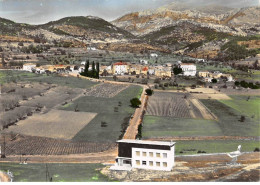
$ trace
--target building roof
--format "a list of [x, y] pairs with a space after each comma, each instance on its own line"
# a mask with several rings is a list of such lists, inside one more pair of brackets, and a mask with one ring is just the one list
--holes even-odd
[[120, 62], [115, 63], [112, 65], [127, 65], [127, 63], [125, 62], [120, 61]]
[[193, 63], [182, 63], [179, 65], [196, 65]]
[[168, 142], [154, 141], [140, 140], [136, 140], [125, 139], [121, 140], [118, 140], [117, 143], [131, 143], [140, 144], [155, 145], [167, 146], [171, 146], [175, 145], [176, 142]]

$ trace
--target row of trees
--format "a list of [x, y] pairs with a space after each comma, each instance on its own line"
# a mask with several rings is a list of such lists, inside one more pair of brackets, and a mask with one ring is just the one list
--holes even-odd
[[95, 65], [94, 60], [92, 63], [92, 70], [89, 70], [89, 61], [87, 61], [85, 65], [85, 68], [83, 72], [79, 74], [82, 74], [80, 75], [88, 77], [92, 78], [96, 78], [99, 79], [99, 76], [100, 66], [98, 61]]
[[241, 82], [237, 81], [235, 82], [235, 86], [240, 86], [246, 88], [255, 89], [259, 89], [260, 88], [259, 84], [255, 84], [251, 82], [249, 82], [249, 83], [243, 80], [244, 81], [239, 81]]

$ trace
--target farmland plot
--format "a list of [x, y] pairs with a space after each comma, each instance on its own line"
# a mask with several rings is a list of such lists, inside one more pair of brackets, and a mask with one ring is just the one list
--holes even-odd
[[[14, 138], [9, 135], [10, 136], [6, 138], [6, 154], [9, 155], [22, 155], [20, 154], [27, 155], [61, 155], [78, 154], [91, 153], [102, 152], [107, 150], [113, 147], [115, 147], [115, 143], [107, 143], [79, 142], [74, 142], [70, 140], [56, 139], [43, 137], [33, 136], [24, 136], [19, 135], [15, 137], [15, 139], [11, 140], [11, 138]], [[2, 143], [3, 141], [3, 137], [1, 141]]]
[[57, 105], [70, 101], [74, 98], [81, 94], [84, 91], [81, 89], [73, 89], [59, 86], [52, 89], [42, 96], [39, 96], [34, 99], [27, 101], [22, 104], [24, 106], [35, 107], [39, 106], [44, 107], [48, 109], [50, 109], [56, 106]]
[[120, 92], [127, 88], [129, 86], [127, 85], [122, 85], [106, 83], [101, 83], [103, 84], [97, 85], [88, 90], [89, 91], [85, 94], [88, 96], [93, 96], [97, 97], [110, 98], [115, 96]]
[[[195, 117], [201, 118], [201, 116], [200, 112], [188, 99], [187, 94], [175, 93], [165, 93], [155, 92], [155, 94], [149, 98], [146, 114], [147, 112], [147, 115], [160, 116], [172, 117], [181, 118], [197, 118]], [[186, 98], [183, 97], [186, 96]]]
[[46, 114], [38, 114], [28, 118], [28, 119], [20, 121], [17, 125], [18, 126], [13, 126], [8, 129], [8, 133], [9, 132], [19, 133], [24, 135], [39, 136], [45, 137], [65, 139], [69, 139], [73, 138], [75, 134], [76, 134], [92, 120], [96, 115], [96, 113], [78, 112], [56, 110], [52, 110]]

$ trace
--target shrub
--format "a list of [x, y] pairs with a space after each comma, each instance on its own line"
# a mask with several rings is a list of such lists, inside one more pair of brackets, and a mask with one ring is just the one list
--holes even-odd
[[254, 149], [254, 152], [259, 152], [260, 151], [258, 147]]
[[137, 98], [134, 98], [130, 100], [131, 106], [135, 108], [137, 108], [141, 105], [141, 101]]
[[151, 89], [146, 89], [145, 91], [148, 96], [151, 96], [153, 94], [153, 90]]
[[214, 79], [214, 78], [210, 81], [213, 83], [217, 83], [217, 79]]

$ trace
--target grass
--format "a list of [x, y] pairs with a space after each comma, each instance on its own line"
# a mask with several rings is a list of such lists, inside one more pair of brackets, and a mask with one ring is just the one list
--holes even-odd
[[[76, 100], [66, 107], [60, 107], [60, 109], [70, 111], [74, 111], [75, 106], [78, 105], [78, 110], [81, 112], [94, 112], [98, 114], [93, 120], [80, 131], [76, 135], [73, 140], [77, 141], [100, 142], [114, 142], [118, 139], [122, 129], [121, 126], [124, 122], [128, 122], [129, 118], [134, 112], [134, 108], [130, 107], [130, 99], [137, 97], [140, 92], [142, 88], [139, 86], [131, 86], [121, 92], [113, 98], [100, 98], [88, 96], [82, 97]], [[108, 127], [101, 127], [101, 122], [106, 122]], [[118, 107], [118, 112], [115, 112], [114, 107]], [[119, 102], [123, 103], [119, 106]]]
[[[233, 99], [231, 100], [218, 100], [222, 103], [236, 110], [242, 114], [244, 114], [249, 117], [250, 117], [256, 121], [260, 122], [260, 96], [230, 96]], [[248, 101], [246, 100], [250, 97], [250, 98]]]
[[[50, 176], [53, 182], [105, 182], [109, 181], [108, 177], [101, 174], [99, 169], [105, 167], [101, 164], [68, 164], [62, 163], [60, 164], [56, 163], [52, 163], [47, 165]], [[10, 170], [14, 176], [14, 182], [46, 182], [46, 164], [31, 164], [23, 165], [12, 163], [0, 163], [0, 170], [5, 171]]]
[[[198, 151], [204, 151], [207, 153], [222, 153], [234, 151], [236, 150], [238, 145], [242, 145], [242, 152], [250, 152], [254, 151], [255, 148], [260, 147], [260, 145], [259, 141], [231, 140], [200, 140], [198, 141], [177, 141], [175, 147], [175, 153], [176, 155], [180, 155], [197, 154]], [[184, 153], [179, 153], [182, 151]]]
[[164, 137], [185, 136], [218, 136], [223, 135], [221, 130], [219, 127], [217, 122], [213, 120], [193, 119], [183, 119], [167, 117], [147, 116], [144, 117], [142, 135], [144, 139], [156, 137]]
[[[207, 106], [218, 118], [219, 119], [218, 124], [224, 135], [229, 136], [259, 136], [260, 131], [259, 122], [256, 121], [250, 117], [246, 116], [244, 122], [241, 122], [240, 119], [242, 114], [238, 111], [231, 107], [230, 108], [231, 104], [232, 106], [236, 107], [241, 106], [241, 108], [239, 107], [239, 110], [242, 110], [242, 106], [238, 104], [229, 102], [225, 100], [228, 105], [228, 102], [230, 106], [227, 105], [217, 100], [208, 100], [204, 99], [206, 100], [200, 100], [203, 104]], [[241, 104], [242, 104], [246, 103], [242, 100], [241, 101], [240, 100]], [[251, 112], [250, 111], [251, 108], [248, 108], [247, 112]], [[243, 107], [244, 110], [246, 110], [246, 107]], [[254, 104], [253, 102], [252, 105]]]

